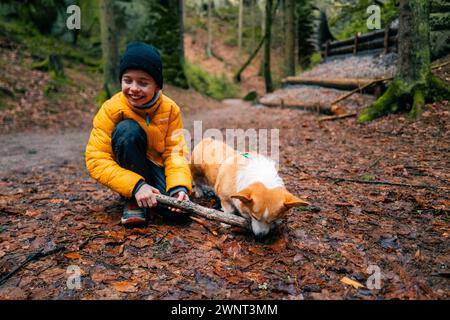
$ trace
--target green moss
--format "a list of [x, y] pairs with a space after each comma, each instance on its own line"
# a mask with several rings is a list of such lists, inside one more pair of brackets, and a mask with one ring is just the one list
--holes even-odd
[[450, 100], [450, 86], [445, 82], [439, 78], [433, 75], [432, 75], [430, 80], [431, 84], [429, 94], [432, 98], [434, 102], [435, 101]]
[[425, 92], [421, 88], [417, 88], [414, 92], [413, 97], [413, 105], [411, 111], [410, 110], [410, 115], [415, 118], [420, 114], [422, 109], [425, 104]]
[[42, 60], [36, 64], [44, 63], [46, 58], [52, 54], [61, 56], [64, 60], [68, 60], [94, 67], [99, 68], [100, 64], [101, 52], [96, 52], [93, 56], [91, 53], [92, 51], [89, 44], [73, 46], [54, 37], [41, 35], [33, 26], [22, 21], [13, 20], [11, 21], [6, 21], [0, 18], [0, 35], [24, 47], [27, 51], [31, 52], [34, 58]]
[[102, 89], [97, 97], [96, 101], [97, 103], [97, 107], [100, 108], [103, 104], [103, 103], [109, 99], [109, 95], [107, 91], [108, 90]]
[[[332, 32], [336, 36], [337, 40], [342, 40], [353, 36], [359, 32], [364, 33], [375, 30], [368, 30], [367, 25], [367, 20], [369, 16], [366, 9], [375, 2], [371, 0], [358, 0], [354, 5], [346, 4], [343, 5], [332, 13], [330, 17], [330, 24]], [[380, 8], [381, 10], [381, 28], [384, 28], [392, 19], [398, 15], [398, 0], [385, 0]]]
[[315, 66], [321, 62], [322, 60], [322, 56], [320, 52], [315, 52], [311, 57], [311, 68]]
[[393, 111], [392, 108], [394, 105], [396, 109], [395, 100], [396, 100], [399, 89], [398, 83], [395, 81], [393, 81], [386, 92], [370, 107], [362, 111], [358, 118], [358, 122], [365, 122], [373, 120], [373, 119], [381, 117]]
[[73, 84], [71, 80], [67, 78], [58, 76], [52, 71], [49, 72], [49, 73], [51, 77], [50, 79], [44, 88], [44, 94], [48, 97], [50, 97], [54, 95], [62, 92], [63, 87]]
[[244, 101], [248, 101], [255, 102], [257, 100], [258, 96], [257, 92], [254, 90], [249, 91], [246, 95], [245, 95], [243, 99]]
[[226, 78], [227, 77], [223, 74], [219, 76], [212, 75], [205, 70], [200, 67], [200, 66], [189, 63], [186, 63], [186, 75], [188, 80], [189, 86], [193, 88], [197, 91], [218, 100], [222, 100], [226, 98], [235, 97], [239, 94], [239, 87]]
[[[415, 117], [419, 116], [424, 105], [428, 102], [436, 102], [444, 100], [450, 100], [450, 87], [443, 81], [430, 73], [422, 77], [426, 79], [426, 82], [421, 81], [411, 82], [403, 81], [397, 78], [390, 85], [387, 91], [370, 107], [362, 111], [358, 117], [358, 122], [367, 122], [383, 116], [389, 113], [394, 113], [400, 111], [409, 111], [410, 116]], [[409, 105], [410, 109], [406, 109]]]
[[361, 178], [363, 181], [371, 181], [375, 180], [374, 176], [366, 174], [367, 175], [362, 175]]

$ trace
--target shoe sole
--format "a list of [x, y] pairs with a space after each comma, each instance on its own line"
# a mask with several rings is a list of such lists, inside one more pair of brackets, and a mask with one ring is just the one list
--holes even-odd
[[146, 222], [145, 218], [133, 217], [125, 219], [121, 219], [121, 224], [126, 226], [139, 225], [144, 224]]

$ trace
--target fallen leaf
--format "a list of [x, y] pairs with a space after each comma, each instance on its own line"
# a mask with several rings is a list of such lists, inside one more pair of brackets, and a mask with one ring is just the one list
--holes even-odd
[[65, 257], [69, 259], [80, 259], [81, 257], [81, 255], [77, 252], [72, 252], [64, 254]]
[[134, 228], [131, 232], [131, 234], [144, 235], [146, 235], [150, 233], [150, 229], [146, 228]]
[[265, 249], [264, 251], [261, 247], [257, 246], [249, 246], [248, 249], [249, 252], [260, 256], [264, 256], [266, 254]]
[[119, 242], [123, 240], [124, 240], [125, 236], [125, 231], [121, 230], [119, 231], [105, 231], [105, 233], [107, 236], [112, 238]]
[[32, 218], [37, 216], [37, 215], [41, 214], [41, 211], [39, 210], [27, 210], [25, 213], [26, 216], [31, 217], [32, 217]]
[[241, 255], [241, 248], [242, 250], [240, 243], [237, 241], [231, 241], [229, 242], [224, 244], [223, 247], [223, 253], [228, 256], [229, 256], [233, 259], [235, 259]]
[[288, 242], [286, 238], [279, 238], [275, 243], [270, 245], [269, 247], [274, 251], [276, 252], [280, 252], [284, 250], [286, 247]]
[[363, 288], [364, 286], [364, 285], [347, 277], [343, 277], [340, 281], [345, 284], [353, 286], [356, 289]]
[[136, 240], [130, 242], [130, 246], [131, 245], [135, 247], [140, 249], [151, 245], [153, 240], [144, 238], [140, 238]]
[[116, 277], [115, 275], [104, 272], [96, 272], [91, 275], [91, 277], [92, 281], [97, 282], [95, 283], [111, 281], [115, 279], [116, 279]]
[[120, 292], [128, 293], [135, 292], [137, 291], [136, 284], [137, 283], [134, 283], [126, 281], [122, 281], [120, 282], [116, 282], [112, 283], [112, 287], [116, 290]]
[[54, 268], [52, 269], [48, 269], [43, 271], [39, 276], [39, 278], [44, 280], [47, 282], [53, 282], [58, 278], [66, 274], [66, 269], [58, 268]]

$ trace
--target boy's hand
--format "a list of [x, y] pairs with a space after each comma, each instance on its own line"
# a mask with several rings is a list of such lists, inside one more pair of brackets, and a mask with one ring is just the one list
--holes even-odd
[[135, 196], [138, 206], [142, 208], [151, 208], [157, 205], [156, 194], [160, 194], [159, 190], [147, 184], [143, 184], [136, 193]]
[[[189, 196], [183, 191], [180, 191], [176, 193], [171, 197], [177, 198], [177, 200], [181, 200], [181, 201], [185, 200], [189, 200]], [[185, 213], [186, 212], [182, 210], [177, 208], [169, 207], [169, 209], [173, 212], [181, 213]]]

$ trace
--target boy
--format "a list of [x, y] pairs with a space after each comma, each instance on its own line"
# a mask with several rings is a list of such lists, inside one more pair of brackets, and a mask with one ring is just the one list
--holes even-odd
[[162, 93], [163, 81], [161, 57], [155, 47], [139, 42], [129, 44], [120, 60], [119, 71], [122, 90], [102, 105], [93, 121], [93, 128], [86, 149], [86, 165], [91, 176], [100, 182], [128, 199], [124, 207], [121, 223], [127, 226], [133, 226], [145, 223], [145, 210], [150, 208], [163, 216], [177, 220], [186, 220], [186, 216], [177, 215], [181, 210], [173, 208], [168, 208], [156, 201], [155, 194], [167, 194], [181, 200], [189, 200], [188, 194], [192, 189], [191, 174], [186, 157], [187, 149], [182, 131], [183, 126], [180, 111], [176, 103]]

